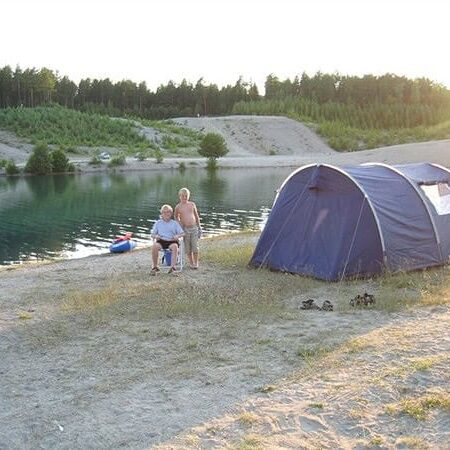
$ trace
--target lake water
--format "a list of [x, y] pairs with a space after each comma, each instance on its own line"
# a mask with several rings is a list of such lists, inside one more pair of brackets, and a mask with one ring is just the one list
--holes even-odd
[[159, 207], [166, 202], [174, 206], [178, 200], [177, 193], [180, 187], [188, 187], [192, 193], [191, 199], [197, 204], [201, 216], [202, 226], [206, 236], [247, 229], [259, 230], [266, 220], [275, 196], [275, 191], [293, 169], [287, 168], [273, 169], [222, 169], [213, 174], [201, 169], [188, 169], [183, 172], [175, 171], [164, 171], [105, 174], [14, 178], [0, 177], [0, 265], [14, 264], [35, 260], [46, 260], [56, 258], [75, 258], [108, 252], [111, 241], [118, 235], [131, 231], [139, 246], [151, 245], [150, 229], [159, 215]]

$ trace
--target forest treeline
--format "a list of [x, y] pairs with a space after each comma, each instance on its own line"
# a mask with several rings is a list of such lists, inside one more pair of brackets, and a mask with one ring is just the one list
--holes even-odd
[[443, 86], [425, 78], [414, 79], [388, 74], [380, 76], [366, 75], [362, 77], [319, 73], [309, 77], [306, 73], [292, 79], [281, 80], [272, 73], [265, 78], [265, 95], [259, 95], [257, 85], [239, 78], [235, 84], [219, 88], [216, 84], [206, 84], [202, 78], [193, 84], [185, 80], [178, 84], [172, 81], [160, 86], [153, 93], [144, 82], [136, 83], [127, 79], [115, 83], [108, 79], [83, 79], [77, 84], [65, 76], [61, 77], [58, 73], [46, 68], [37, 69], [33, 68], [23, 69], [6, 66], [0, 69], [0, 108], [17, 107], [33, 107], [55, 103], [82, 111], [100, 113], [115, 116], [133, 115], [151, 119], [165, 119], [178, 116], [221, 115], [234, 113], [279, 114], [295, 113], [299, 117], [304, 116], [318, 122], [322, 120], [336, 121], [360, 128], [406, 128], [424, 125], [429, 126], [450, 119], [450, 91]]

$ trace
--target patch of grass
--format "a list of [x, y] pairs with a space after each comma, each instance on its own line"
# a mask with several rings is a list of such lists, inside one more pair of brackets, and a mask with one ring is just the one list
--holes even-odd
[[370, 340], [362, 336], [363, 337], [359, 337], [352, 339], [346, 343], [345, 342], [344, 349], [349, 353], [359, 353], [366, 350], [372, 346]]
[[397, 448], [403, 448], [405, 447], [409, 449], [415, 449], [422, 450], [429, 449], [430, 447], [421, 437], [415, 436], [401, 436], [403, 437], [399, 437], [396, 441], [396, 444]]
[[324, 409], [325, 405], [323, 403], [319, 402], [312, 402], [314, 403], [310, 403], [309, 402], [308, 407], [316, 409], [322, 409], [320, 410]]
[[13, 132], [18, 136], [28, 139], [33, 144], [40, 142], [67, 147], [77, 147], [81, 146], [88, 147], [104, 146], [111, 147], [146, 146], [147, 140], [138, 134], [133, 123], [126, 120], [114, 120], [106, 116], [82, 112], [58, 106], [50, 107], [22, 108], [7, 108], [0, 111], [0, 127]]
[[391, 404], [386, 406], [386, 412], [391, 415], [406, 414], [418, 420], [425, 420], [428, 416], [430, 410], [438, 408], [450, 413], [450, 393], [441, 391], [439, 392], [431, 392], [415, 398], [411, 397], [405, 398], [396, 404]]
[[265, 394], [272, 392], [276, 390], [278, 388], [274, 385], [264, 385], [257, 389], [258, 392], [263, 393], [267, 393]]
[[369, 441], [369, 445], [372, 446], [382, 446], [384, 443], [384, 441], [382, 437], [377, 435], [375, 436], [373, 436]]
[[438, 305], [450, 303], [450, 275], [448, 266], [432, 268], [426, 270], [410, 272], [403, 272], [392, 274], [387, 273], [378, 279], [377, 282], [379, 291], [376, 298], [377, 303], [375, 308], [393, 311], [416, 305]]
[[255, 245], [252, 243], [239, 245], [239, 250], [235, 247], [218, 247], [210, 248], [203, 252], [202, 256], [205, 261], [219, 264], [226, 267], [246, 267], [248, 264], [254, 251]]
[[263, 441], [261, 437], [255, 434], [250, 434], [245, 436], [244, 436], [242, 440], [239, 444], [236, 445], [231, 447], [232, 450], [264, 450]]
[[200, 443], [200, 439], [198, 436], [191, 434], [188, 435], [184, 437], [184, 441], [186, 444], [187, 445], [193, 447], [199, 447]]
[[305, 345], [298, 348], [296, 354], [300, 357], [309, 365], [313, 364], [316, 360], [324, 356], [330, 352], [330, 347], [324, 347], [319, 344], [311, 344], [309, 345]]
[[238, 416], [237, 420], [242, 424], [245, 426], [251, 426], [257, 423], [258, 421], [258, 416], [255, 414], [251, 412], [243, 412]]
[[18, 313], [18, 318], [22, 320], [27, 320], [32, 319], [32, 315], [28, 312], [22, 311]]
[[410, 364], [411, 368], [415, 371], [423, 371], [431, 369], [432, 367], [441, 362], [444, 360], [450, 360], [450, 356], [432, 356], [434, 357], [420, 358], [416, 358], [412, 360]]

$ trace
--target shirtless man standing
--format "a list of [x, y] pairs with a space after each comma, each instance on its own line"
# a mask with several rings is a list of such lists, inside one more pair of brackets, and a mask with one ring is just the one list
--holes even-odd
[[181, 188], [178, 193], [180, 201], [175, 208], [174, 217], [181, 225], [185, 232], [184, 239], [186, 252], [191, 269], [198, 269], [198, 261], [199, 253], [198, 240], [201, 235], [201, 231], [199, 215], [196, 206], [194, 202], [189, 201], [190, 195], [190, 191], [186, 188]]

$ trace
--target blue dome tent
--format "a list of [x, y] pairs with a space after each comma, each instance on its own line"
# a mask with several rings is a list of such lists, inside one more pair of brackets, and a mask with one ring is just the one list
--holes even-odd
[[406, 271], [444, 264], [448, 262], [450, 253], [450, 170], [435, 164], [426, 163], [391, 166], [385, 164], [373, 163], [341, 168], [325, 164], [308, 165], [300, 168], [286, 178], [279, 190], [272, 209], [250, 262], [252, 266], [312, 276], [327, 280], [339, 280], [346, 277], [368, 276], [387, 271]]

